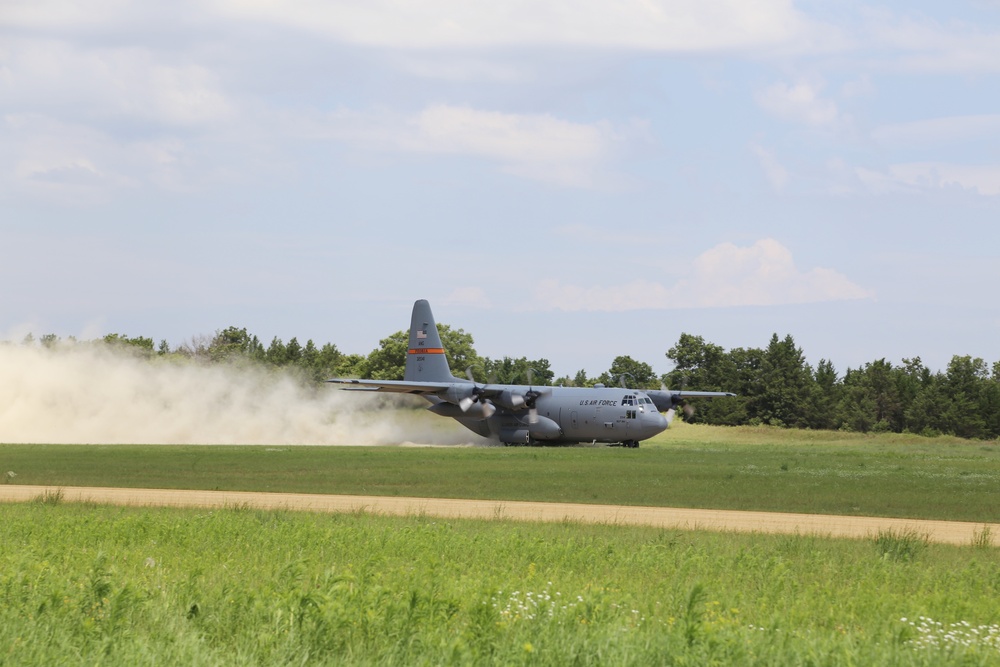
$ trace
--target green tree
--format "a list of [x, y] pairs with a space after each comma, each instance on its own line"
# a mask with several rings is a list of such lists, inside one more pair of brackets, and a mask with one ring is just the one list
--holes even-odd
[[330, 375], [333, 377], [358, 378], [370, 377], [367, 374], [367, 357], [356, 353], [345, 355], [339, 354], [336, 360], [334, 370]]
[[312, 339], [308, 339], [306, 344], [302, 349], [299, 365], [305, 369], [310, 370], [314, 367], [319, 354], [319, 350], [316, 347]]
[[809, 399], [806, 412], [806, 421], [809, 428], [818, 429], [835, 429], [839, 425], [838, 416], [838, 405], [840, 401], [842, 386], [834, 366], [829, 360], [821, 359], [814, 372], [813, 377], [812, 389]]
[[142, 337], [129, 337], [123, 334], [115, 334], [107, 334], [103, 339], [104, 343], [111, 346], [126, 348], [139, 352], [144, 355], [150, 355], [153, 353], [154, 345], [152, 338]]
[[475, 349], [473, 336], [460, 328], [454, 329], [448, 324], [439, 324], [438, 328], [440, 337], [448, 359], [450, 369], [456, 377], [465, 377], [466, 368], [480, 366], [482, 361]]
[[856, 370], [849, 370], [845, 376], [840, 412], [843, 426], [850, 430], [864, 432], [872, 431], [881, 432], [889, 431], [902, 432], [904, 424], [904, 409], [899, 393], [899, 380], [901, 372], [883, 358]]
[[1000, 362], [993, 364], [993, 370], [991, 376], [985, 380], [981, 402], [981, 410], [984, 420], [985, 431], [983, 437], [995, 439], [1000, 437]]
[[473, 369], [473, 376], [477, 381], [504, 384], [538, 385], [547, 386], [551, 384], [555, 376], [547, 359], [530, 360], [525, 357], [518, 358], [504, 357], [498, 360], [483, 358], [478, 367]]
[[956, 355], [950, 360], [945, 376], [944, 382], [949, 404], [946, 412], [949, 424], [945, 431], [964, 438], [983, 438], [986, 434], [986, 423], [985, 414], [987, 394], [986, 390], [989, 377], [988, 369], [983, 359]]
[[674, 369], [663, 376], [663, 383], [673, 389], [690, 389], [712, 391], [733, 390], [721, 388], [720, 383], [726, 379], [727, 371], [725, 360], [727, 355], [722, 347], [705, 341], [703, 337], [682, 333], [677, 344], [670, 348], [666, 354], [667, 358], [674, 364]]
[[599, 381], [607, 386], [620, 386], [623, 381], [626, 387], [637, 389], [657, 389], [661, 382], [649, 364], [635, 360], [628, 356], [618, 356], [613, 361], [609, 370], [600, 376]]
[[683, 418], [687, 421], [721, 425], [735, 425], [747, 423], [747, 402], [759, 384], [759, 374], [763, 352], [755, 348], [750, 349], [736, 348], [726, 353], [722, 347], [705, 341], [702, 337], [682, 333], [677, 344], [668, 351], [666, 356], [675, 364], [675, 368], [662, 377], [663, 383], [672, 389], [708, 391], [727, 391], [738, 393], [736, 397], [715, 398], [690, 403], [696, 408], [694, 412], [685, 411]]
[[333, 343], [325, 343], [318, 351], [312, 363], [312, 368], [313, 376], [318, 380], [322, 380], [337, 376], [339, 373], [339, 368], [344, 356]]
[[896, 373], [898, 394], [904, 413], [910, 406], [915, 398], [932, 379], [932, 373], [924, 366], [919, 356], [911, 359], [904, 358]]
[[904, 415], [907, 430], [926, 436], [931, 437], [950, 431], [949, 412], [950, 402], [944, 384], [942, 375], [938, 373], [933, 375], [923, 386], [906, 411]]
[[763, 355], [757, 391], [749, 397], [748, 410], [750, 416], [768, 424], [802, 427], [807, 425], [806, 414], [806, 404], [810, 397], [813, 380], [811, 368], [806, 364], [802, 350], [796, 346], [790, 334], [781, 340], [774, 333]]
[[379, 347], [373, 350], [368, 356], [365, 364], [364, 373], [365, 378], [380, 380], [403, 380], [408, 348], [409, 334], [405, 331], [398, 331], [379, 341]]
[[267, 363], [277, 366], [284, 366], [287, 360], [286, 347], [281, 339], [275, 336], [268, 347], [264, 357]]
[[302, 360], [303, 349], [296, 337], [292, 337], [285, 348], [285, 365], [299, 365]]
[[216, 332], [208, 347], [208, 353], [211, 360], [216, 361], [223, 361], [248, 356], [251, 338], [246, 328], [239, 328], [232, 326]]
[[[399, 331], [381, 340], [378, 347], [369, 354], [363, 368], [357, 369], [363, 371], [362, 376], [371, 379], [394, 380], [402, 380], [404, 376], [410, 334], [406, 331]], [[474, 342], [472, 336], [461, 329], [452, 329], [448, 324], [438, 324], [438, 331], [453, 375], [464, 378], [466, 367], [480, 365], [480, 359], [474, 348]]]

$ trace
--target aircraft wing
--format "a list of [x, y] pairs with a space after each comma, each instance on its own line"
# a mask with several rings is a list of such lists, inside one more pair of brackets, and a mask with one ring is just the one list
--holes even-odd
[[687, 398], [705, 398], [735, 396], [737, 394], [730, 392], [696, 391], [674, 390], [648, 390], [645, 392], [651, 399], [659, 412], [664, 412], [674, 408]]
[[340, 379], [327, 379], [328, 383], [347, 385], [341, 389], [360, 391], [377, 391], [397, 393], [406, 393], [420, 395], [431, 395], [446, 392], [457, 384], [463, 383], [445, 382], [427, 382], [380, 380]]
[[515, 385], [479, 385], [473, 382], [455, 378], [451, 381], [437, 381], [341, 379], [328, 379], [327, 382], [344, 385], [341, 389], [359, 391], [379, 391], [420, 395], [432, 400], [433, 405], [430, 409], [437, 414], [458, 418], [465, 417], [480, 420], [492, 416], [498, 407], [514, 411], [525, 409], [533, 410], [535, 401], [540, 397], [551, 393], [552, 388]]

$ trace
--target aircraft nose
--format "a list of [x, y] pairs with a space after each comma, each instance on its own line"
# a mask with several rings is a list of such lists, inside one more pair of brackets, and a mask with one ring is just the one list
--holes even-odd
[[667, 429], [668, 423], [664, 415], [658, 412], [650, 412], [652, 413], [647, 413], [645, 422], [648, 430], [650, 431], [650, 435], [655, 435]]

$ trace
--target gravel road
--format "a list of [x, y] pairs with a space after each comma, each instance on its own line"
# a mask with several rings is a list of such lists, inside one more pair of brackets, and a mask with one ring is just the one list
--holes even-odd
[[139, 506], [193, 507], [214, 508], [244, 506], [265, 509], [282, 509], [321, 512], [350, 512], [361, 511], [387, 515], [422, 515], [446, 518], [465, 518], [560, 522], [564, 521], [618, 525], [642, 525], [672, 528], [723, 531], [798, 534], [853, 538], [865, 538], [884, 530], [916, 532], [934, 542], [969, 545], [987, 526], [994, 537], [1000, 535], [1000, 525], [967, 522], [741, 511], [598, 505], [566, 503], [337, 495], [126, 488], [29, 486], [0, 484], [0, 502], [27, 502], [47, 493], [62, 492], [64, 501]]

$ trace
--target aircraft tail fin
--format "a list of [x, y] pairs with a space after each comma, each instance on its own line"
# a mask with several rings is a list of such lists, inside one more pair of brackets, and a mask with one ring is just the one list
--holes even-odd
[[452, 375], [434, 318], [428, 300], [419, 300], [414, 303], [412, 312], [404, 380], [409, 381], [443, 382], [462, 381]]

